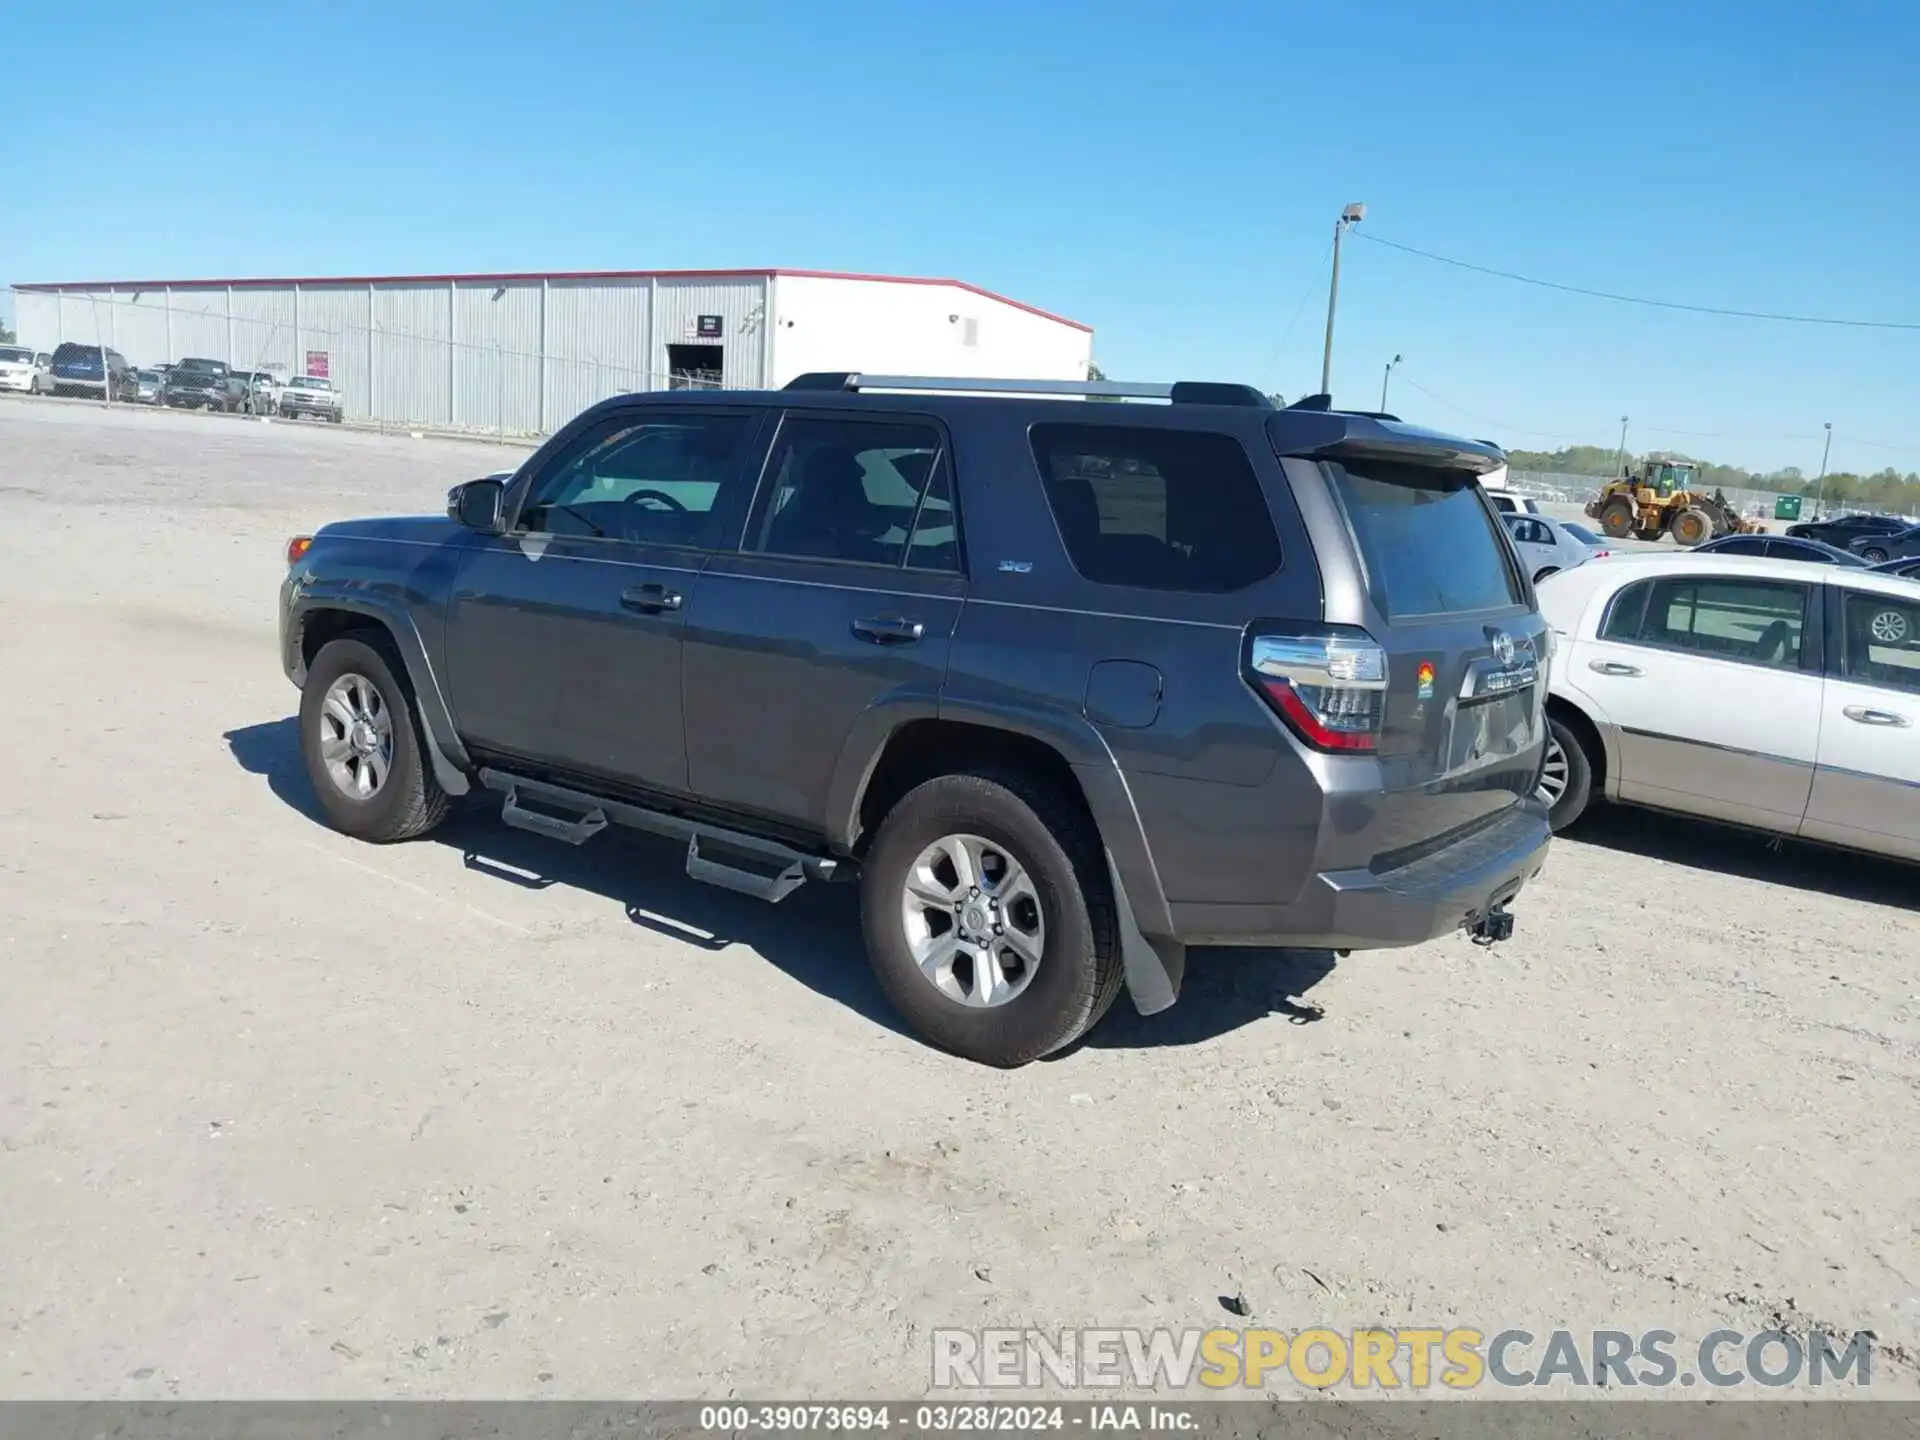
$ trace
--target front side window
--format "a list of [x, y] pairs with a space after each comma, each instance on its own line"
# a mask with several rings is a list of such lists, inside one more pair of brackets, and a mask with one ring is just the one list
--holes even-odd
[[1844, 677], [1859, 683], [1920, 693], [1920, 601], [1862, 591], [1848, 591], [1844, 602]]
[[883, 421], [789, 416], [783, 423], [768, 460], [765, 480], [747, 531], [745, 550], [768, 555], [944, 570], [958, 570], [958, 541], [947, 473], [949, 468], [940, 429], [924, 421]]
[[707, 548], [717, 544], [722, 492], [735, 480], [752, 421], [745, 414], [649, 414], [611, 418], [585, 434], [533, 482], [521, 515], [520, 527], [531, 532]]
[[1258, 478], [1241, 442], [1226, 434], [1119, 425], [1039, 424], [1031, 428], [1031, 445], [1048, 501], [1071, 563], [1084, 578], [1099, 584], [1172, 591], [1224, 593], [1242, 589], [1272, 574], [1281, 564], [1280, 542]]
[[1784, 669], [1798, 669], [1810, 593], [1808, 586], [1781, 581], [1683, 577], [1643, 582], [1617, 597], [1603, 627], [1601, 638], [1692, 652], [1715, 658]]

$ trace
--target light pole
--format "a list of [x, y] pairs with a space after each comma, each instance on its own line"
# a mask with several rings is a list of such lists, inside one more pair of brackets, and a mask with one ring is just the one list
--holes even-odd
[[1339, 279], [1341, 242], [1345, 229], [1363, 219], [1365, 211], [1365, 203], [1355, 202], [1346, 205], [1337, 221], [1334, 233], [1329, 301], [1323, 356], [1323, 366], [1320, 393], [1330, 395], [1330, 372]]
[[1386, 364], [1383, 376], [1383, 382], [1380, 406], [1380, 411], [1385, 412], [1387, 407], [1388, 386], [1393, 368], [1402, 361], [1403, 356], [1397, 353]]
[[1815, 520], [1824, 519], [1824, 484], [1830, 453], [1832, 430], [1832, 422], [1823, 422], [1825, 434], [1822, 459], [1818, 479], [1818, 493], [1815, 516]]
[[1624, 457], [1629, 417], [1624, 414], [1621, 418], [1621, 434], [1616, 456], [1615, 473], [1624, 475]]

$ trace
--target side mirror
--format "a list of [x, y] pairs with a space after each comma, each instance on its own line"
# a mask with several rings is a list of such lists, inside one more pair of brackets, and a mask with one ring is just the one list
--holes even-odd
[[454, 487], [448, 494], [448, 514], [450, 518], [471, 529], [488, 534], [499, 534], [504, 524], [505, 485], [498, 479], [487, 478], [469, 481]]

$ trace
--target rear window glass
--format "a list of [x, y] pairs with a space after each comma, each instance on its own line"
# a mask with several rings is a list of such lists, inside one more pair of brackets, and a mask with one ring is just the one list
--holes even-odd
[[1502, 609], [1521, 603], [1521, 587], [1504, 542], [1472, 476], [1459, 472], [1387, 462], [1328, 463], [1323, 466], [1352, 526], [1377, 604], [1389, 618]]
[[1032, 427], [1031, 444], [1044, 489], [1072, 565], [1085, 579], [1101, 584], [1158, 590], [1223, 593], [1242, 589], [1273, 573], [1281, 563], [1280, 543], [1257, 476], [1242, 444], [1231, 436], [1214, 433], [1112, 425], [1042, 424]]

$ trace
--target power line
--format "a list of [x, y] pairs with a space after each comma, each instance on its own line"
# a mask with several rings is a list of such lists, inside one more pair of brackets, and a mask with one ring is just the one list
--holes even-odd
[[1306, 303], [1319, 286], [1320, 276], [1331, 256], [1333, 244], [1330, 240], [1320, 262], [1309, 275], [1308, 281], [1300, 296], [1289, 322], [1275, 344], [1268, 358], [1267, 365], [1262, 368], [1271, 372], [1271, 368], [1279, 359], [1284, 348], [1302, 317]]
[[1444, 407], [1476, 421], [1493, 427], [1497, 430], [1549, 439], [1566, 440], [1572, 431], [1542, 431], [1510, 425], [1503, 421], [1475, 412], [1446, 399], [1425, 387], [1402, 371], [1399, 376], [1402, 382]]
[[1669, 301], [1619, 293], [1539, 279], [1441, 255], [1387, 239], [1356, 228], [1352, 233], [1358, 238], [1399, 251], [1457, 268], [1540, 288], [1654, 308], [1727, 317], [1840, 327], [1920, 332], [1920, 322], [1866, 320], [1756, 311]]

